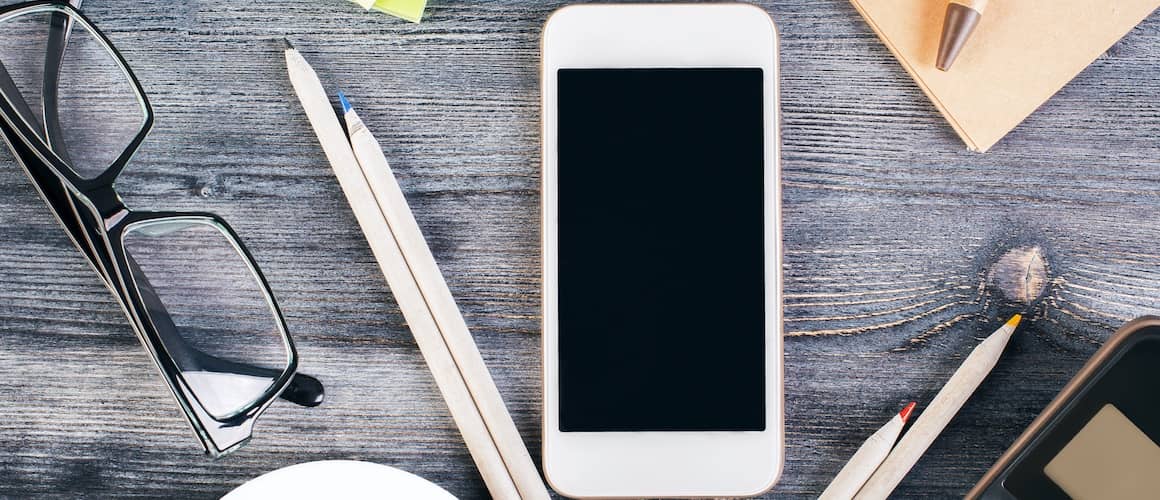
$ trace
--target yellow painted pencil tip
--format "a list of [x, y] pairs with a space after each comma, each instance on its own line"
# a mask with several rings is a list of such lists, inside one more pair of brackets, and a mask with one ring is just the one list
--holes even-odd
[[1010, 318], [1004, 325], [1004, 327], [1010, 327], [1014, 328], [1020, 323], [1022, 318], [1021, 314], [1016, 314]]

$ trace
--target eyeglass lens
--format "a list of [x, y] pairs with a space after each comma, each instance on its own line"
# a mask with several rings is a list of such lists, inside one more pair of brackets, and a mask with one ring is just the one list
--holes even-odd
[[288, 366], [289, 356], [279, 322], [271, 301], [254, 270], [225, 230], [211, 220], [185, 217], [133, 223], [122, 237], [133, 277], [145, 303], [149, 317], [171, 357], [176, 362], [183, 378], [203, 407], [215, 418], [225, 418], [247, 409], [264, 394]]
[[81, 178], [94, 178], [109, 168], [126, 149], [144, 125], [146, 117], [144, 104], [130, 78], [121, 67], [112, 52], [82, 23], [73, 21], [69, 14], [48, 6], [39, 10], [19, 11], [0, 20], [0, 28], [4, 35], [0, 39], [0, 81], [6, 73], [10, 81], [0, 85], [5, 97], [14, 104], [22, 118], [55, 153]]

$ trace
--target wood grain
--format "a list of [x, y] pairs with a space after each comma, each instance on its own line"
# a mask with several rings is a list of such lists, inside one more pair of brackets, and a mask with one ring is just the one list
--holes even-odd
[[[526, 442], [537, 458], [540, 439], [538, 53], [540, 26], [560, 2], [432, 2], [423, 24], [409, 24], [335, 0], [147, 2], [87, 0], [84, 10], [118, 46], [151, 96], [157, 125], [117, 185], [131, 207], [216, 211], [240, 232], [272, 284], [302, 357], [301, 369], [327, 383], [327, 402], [310, 410], [278, 402], [261, 417], [251, 444], [224, 460], [206, 460], [109, 294], [60, 229], [6, 150], [0, 157], [0, 450], [0, 497], [218, 497], [253, 476], [297, 462], [350, 457], [397, 466], [434, 481], [462, 498], [483, 498], [485, 490], [286, 79], [279, 39], [291, 36], [329, 86], [347, 91], [384, 148]], [[1160, 165], [1154, 143], [1160, 129], [1160, 19], [1149, 18], [986, 155], [970, 154], [845, 0], [761, 2], [777, 21], [781, 38], [785, 263], [787, 463], [772, 497], [815, 497], [862, 441], [906, 401], [928, 401], [978, 340], [1019, 308], [986, 283], [992, 265], [1009, 249], [1038, 246], [1048, 264], [1047, 288], [990, 377], [895, 493], [900, 499], [962, 496], [1117, 325], [1159, 307]]]

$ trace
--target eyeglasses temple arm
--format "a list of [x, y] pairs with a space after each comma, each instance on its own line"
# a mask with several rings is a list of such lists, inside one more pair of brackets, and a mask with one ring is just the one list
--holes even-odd
[[[60, 73], [64, 54], [70, 37], [73, 22], [69, 15], [59, 12], [52, 13], [46, 49], [42, 90], [43, 106], [43, 120], [47, 141], [50, 147], [66, 163], [71, 165], [72, 162], [60, 123], [59, 110], [59, 85]], [[75, 0], [72, 5], [79, 8], [80, 0]]]
[[35, 118], [35, 114], [24, 99], [20, 91], [16, 86], [5, 66], [0, 61], [0, 90], [24, 121], [31, 127], [35, 127], [37, 122]]

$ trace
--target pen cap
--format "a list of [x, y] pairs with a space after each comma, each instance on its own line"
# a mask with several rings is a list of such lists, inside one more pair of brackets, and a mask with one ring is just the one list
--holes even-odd
[[981, 12], [961, 3], [949, 2], [946, 10], [936, 63], [936, 67], [943, 71], [947, 71], [957, 58], [981, 18]]

